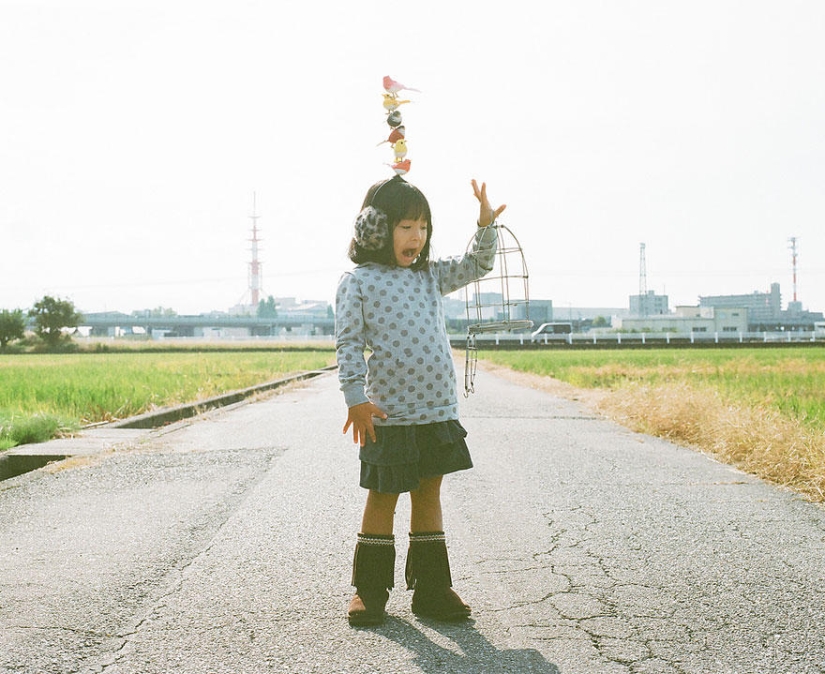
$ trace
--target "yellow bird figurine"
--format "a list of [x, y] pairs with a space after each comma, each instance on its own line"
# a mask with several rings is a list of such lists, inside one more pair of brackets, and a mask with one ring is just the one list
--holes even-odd
[[403, 160], [407, 153], [407, 149], [406, 140], [402, 138], [395, 141], [392, 146], [396, 161], [397, 162]]
[[383, 94], [383, 107], [389, 112], [393, 112], [401, 105], [412, 101], [406, 100], [398, 100], [396, 96], [392, 94]]

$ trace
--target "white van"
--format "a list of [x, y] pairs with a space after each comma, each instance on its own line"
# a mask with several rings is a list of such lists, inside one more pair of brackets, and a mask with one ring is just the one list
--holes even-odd
[[548, 323], [543, 323], [538, 329], [533, 332], [531, 336], [535, 338], [541, 335], [566, 335], [572, 333], [572, 323], [554, 322], [550, 322]]

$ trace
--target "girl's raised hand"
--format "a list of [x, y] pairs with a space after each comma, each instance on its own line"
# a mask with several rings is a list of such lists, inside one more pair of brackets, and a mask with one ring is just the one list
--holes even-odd
[[349, 408], [347, 420], [343, 428], [343, 433], [346, 434], [351, 425], [352, 429], [353, 441], [361, 446], [365, 446], [368, 435], [372, 442], [376, 442], [376, 437], [372, 418], [375, 416], [386, 420], [387, 415], [375, 405], [370, 402], [366, 402]]
[[496, 220], [501, 213], [505, 210], [507, 204], [503, 204], [496, 209], [493, 209], [490, 204], [486, 192], [486, 183], [482, 182], [480, 189], [477, 182], [474, 178], [471, 182], [475, 196], [478, 200], [480, 204], [480, 212], [478, 221], [478, 225], [482, 227], [486, 227]]

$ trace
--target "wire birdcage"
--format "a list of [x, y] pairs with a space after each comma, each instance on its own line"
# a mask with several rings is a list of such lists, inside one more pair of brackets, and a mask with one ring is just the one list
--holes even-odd
[[[493, 223], [497, 231], [498, 244], [492, 271], [467, 286], [464, 290], [467, 316], [467, 339], [465, 365], [465, 398], [474, 391], [478, 352], [476, 337], [482, 334], [514, 332], [531, 328], [533, 324], [529, 317], [529, 277], [525, 258], [521, 246], [512, 231], [503, 224]], [[472, 239], [467, 250], [474, 244]]]

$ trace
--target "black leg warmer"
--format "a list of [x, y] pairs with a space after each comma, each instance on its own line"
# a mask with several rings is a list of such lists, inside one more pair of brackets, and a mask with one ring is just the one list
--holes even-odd
[[351, 625], [372, 625], [381, 623], [384, 618], [384, 609], [389, 596], [388, 590], [394, 587], [395, 549], [393, 536], [359, 534], [353, 561], [352, 583], [356, 588], [356, 594], [349, 606], [348, 619]]
[[407, 588], [414, 591], [412, 603], [413, 614], [445, 620], [457, 620], [469, 617], [471, 610], [452, 589], [452, 580], [444, 532], [410, 533], [410, 545], [405, 570]]

